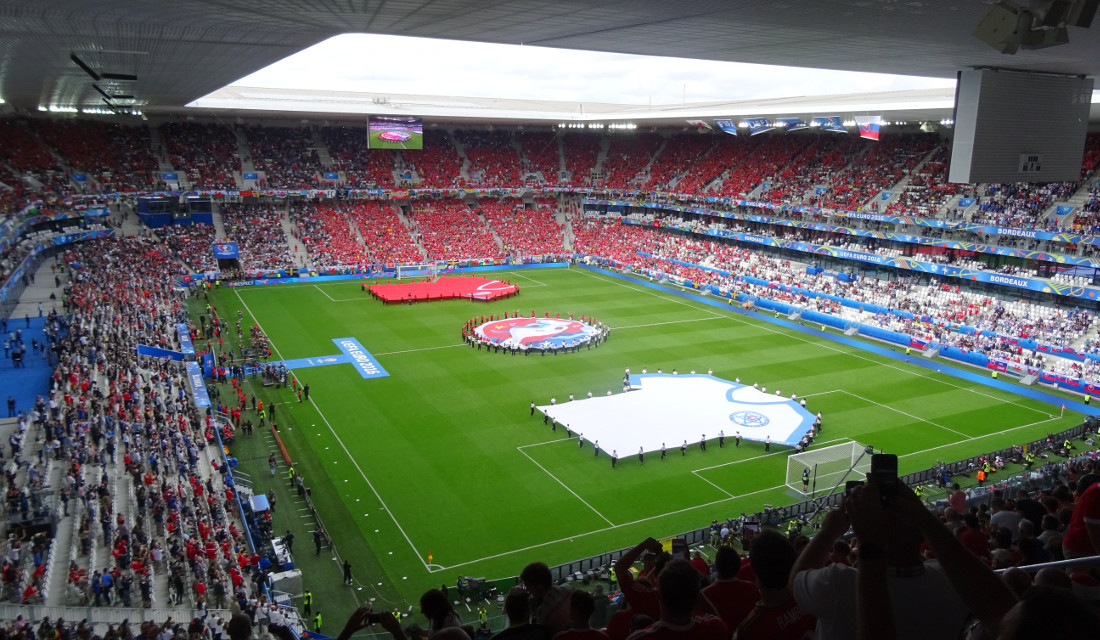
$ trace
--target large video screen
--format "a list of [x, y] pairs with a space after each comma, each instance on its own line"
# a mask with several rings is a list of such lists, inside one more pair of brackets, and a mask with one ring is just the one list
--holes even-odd
[[371, 116], [369, 122], [368, 147], [372, 149], [413, 149], [418, 150], [423, 148], [423, 126], [422, 119], [418, 117], [381, 117]]

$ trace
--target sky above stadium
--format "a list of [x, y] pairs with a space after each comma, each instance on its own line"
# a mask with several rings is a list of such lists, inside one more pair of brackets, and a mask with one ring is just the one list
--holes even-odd
[[589, 102], [640, 105], [666, 105], [701, 102], [954, 87], [954, 79], [932, 78], [659, 57], [364, 34], [345, 34], [326, 40], [234, 82], [231, 86], [310, 90], [336, 90], [358, 92]]

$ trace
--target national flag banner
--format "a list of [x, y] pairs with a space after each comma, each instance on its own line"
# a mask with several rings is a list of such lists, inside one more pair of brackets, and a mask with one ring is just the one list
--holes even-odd
[[879, 140], [881, 127], [883, 123], [881, 116], [857, 116], [855, 120], [859, 130], [860, 137], [877, 141]]
[[814, 117], [813, 121], [821, 130], [842, 133], [846, 133], [847, 131], [842, 122], [840, 116], [829, 116], [827, 117]]
[[766, 132], [775, 128], [769, 120], [765, 118], [747, 118], [746, 123], [750, 131], [750, 135], [753, 136]]
[[787, 131], [795, 131], [809, 128], [808, 124], [800, 118], [794, 117], [789, 118], [779, 118], [775, 121], [777, 126], [786, 130]]
[[691, 125], [700, 127], [704, 128], [708, 130], [712, 130], [712, 128], [706, 121], [702, 120], [687, 120], [687, 123]]
[[715, 124], [722, 131], [735, 136], [738, 135], [736, 124], [733, 120], [727, 119], [719, 119], [715, 120]]

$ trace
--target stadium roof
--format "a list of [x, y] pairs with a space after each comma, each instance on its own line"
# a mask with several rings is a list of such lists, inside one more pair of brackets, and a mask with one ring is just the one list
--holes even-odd
[[330, 114], [417, 115], [431, 118], [436, 122], [445, 122], [451, 118], [472, 119], [519, 124], [537, 121], [589, 123], [627, 120], [640, 126], [668, 125], [671, 121], [686, 126], [685, 119], [714, 117], [786, 115], [808, 118], [818, 115], [840, 115], [846, 118], [851, 114], [877, 110], [890, 113], [890, 119], [910, 122], [938, 120], [951, 115], [954, 89], [932, 89], [751, 100], [738, 100], [650, 106], [470, 97], [453, 97], [281, 89], [227, 86], [195, 102], [195, 106], [215, 110], [231, 109], [242, 110], [241, 115], [258, 116], [269, 115], [268, 111], [288, 112], [305, 117]]
[[[648, 0], [597, 2], [590, 0], [471, 2], [467, 0], [347, 0], [338, 4], [313, 0], [173, 0], [119, 0], [109, 3], [68, 0], [41, 2], [0, 0], [0, 97], [15, 107], [32, 109], [40, 105], [103, 105], [94, 84], [108, 96], [135, 96], [111, 99], [119, 106], [135, 105], [148, 112], [175, 110], [302, 49], [339, 34], [351, 32], [388, 34], [720, 60], [951, 78], [960, 67], [987, 66], [1100, 76], [1100, 29], [1071, 28], [1069, 44], [1004, 56], [971, 35], [992, 2], [864, 0], [745, 0], [735, 3], [713, 0], [683, 3]], [[72, 59], [74, 55], [100, 80], [96, 81]], [[400, 55], [381, 64], [400, 64]]]

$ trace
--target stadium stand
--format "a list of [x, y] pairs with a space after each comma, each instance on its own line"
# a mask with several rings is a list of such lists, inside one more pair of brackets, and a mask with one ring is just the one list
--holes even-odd
[[562, 229], [552, 210], [541, 208], [524, 208], [522, 201], [514, 198], [507, 198], [502, 201], [478, 200], [478, 210], [485, 219], [491, 230], [501, 238], [504, 254], [513, 256], [520, 255], [532, 256], [564, 253]]
[[459, 132], [457, 139], [463, 146], [464, 152], [471, 162], [467, 171], [470, 185], [488, 185], [507, 188], [513, 188], [524, 184], [520, 159], [513, 145], [510, 132], [504, 131], [467, 131]]
[[169, 122], [159, 126], [159, 133], [165, 145], [167, 157], [171, 165], [179, 171], [187, 174], [192, 188], [217, 190], [237, 188], [235, 173], [241, 172], [241, 161], [237, 154], [237, 141], [235, 132], [221, 123]]
[[499, 255], [500, 250], [490, 231], [474, 212], [462, 201], [434, 199], [414, 203], [411, 211], [408, 215], [420, 243], [431, 260], [484, 260]]
[[528, 170], [538, 175], [539, 179], [536, 184], [545, 185], [556, 185], [559, 181], [562, 163], [558, 147], [558, 136], [552, 132], [520, 131], [516, 133], [516, 140], [528, 163]]
[[596, 167], [602, 143], [598, 137], [572, 132], [567, 132], [561, 137], [564, 150], [564, 162], [565, 170], [568, 175], [568, 184], [574, 186], [583, 186], [591, 184], [592, 174]]
[[309, 129], [281, 127], [265, 127], [252, 126], [240, 128], [239, 133], [248, 140], [252, 163], [256, 170], [265, 174], [260, 178], [259, 186], [283, 189], [301, 189], [316, 188], [322, 184], [317, 172], [321, 167], [319, 158], [313, 142], [312, 133]]
[[417, 173], [419, 180], [416, 186], [442, 188], [453, 187], [462, 184], [463, 180], [460, 174], [463, 161], [447, 133], [442, 131], [429, 130], [424, 133], [424, 149], [416, 153], [403, 153], [402, 157], [406, 166]]
[[[87, 610], [136, 607], [223, 611], [230, 606], [304, 627], [292, 607], [271, 609], [260, 599], [268, 558], [243, 552], [247, 536], [273, 537], [269, 521], [245, 522], [236, 506], [237, 488], [226, 483], [218, 442], [250, 436], [244, 425], [258, 415], [241, 393], [205, 416], [194, 407], [181, 367], [135, 354], [137, 341], [175, 348], [175, 322], [191, 323], [175, 276], [213, 269], [214, 228], [198, 225], [78, 243], [64, 253], [63, 311], [44, 319], [49, 342], [38, 347], [51, 365], [51, 382], [32, 410], [24, 411], [9, 443], [15, 461], [6, 477], [8, 514], [29, 521], [55, 510], [72, 525], [66, 539], [13, 533], [5, 544], [1, 600], [26, 605], [60, 602]], [[1100, 360], [1023, 348], [1021, 339], [1087, 354], [1100, 353], [1100, 336], [1092, 310], [1044, 303], [912, 277], [840, 279], [837, 272], [807, 273], [805, 263], [676, 230], [737, 229], [885, 255], [908, 255], [894, 243], [817, 231], [665, 214], [632, 214], [627, 218], [574, 214], [569, 220], [575, 253], [610, 260], [659, 277], [769, 299], [989, 355], [1003, 360], [1100, 384]], [[290, 266], [293, 243], [301, 242], [316, 265], [398, 264], [434, 260], [476, 260], [564, 253], [565, 228], [555, 220], [555, 198], [479, 198], [473, 208], [461, 199], [415, 198], [404, 202], [409, 222], [388, 202], [294, 202], [287, 205], [224, 203], [218, 207], [247, 272]], [[943, 183], [943, 151], [914, 135], [860, 156], [860, 142], [839, 138], [745, 140], [669, 137], [632, 145], [610, 144], [603, 166], [609, 185], [703, 189], [720, 177], [719, 193], [748, 194], [766, 180], [775, 180], [761, 198], [792, 204], [821, 184], [830, 185], [822, 200], [863, 207], [878, 192], [908, 176], [907, 191], [888, 211], [932, 218], [955, 192]], [[1037, 466], [1042, 487], [1000, 485], [962, 497], [978, 525], [963, 525], [954, 506], [921, 507], [922, 529], [951, 563], [950, 537], [937, 537], [934, 526], [970, 529], [959, 539], [982, 559], [970, 572], [1020, 568], [1078, 553], [1071, 523], [1097, 499], [1097, 489], [1075, 483], [1096, 474], [1098, 452]], [[142, 189], [154, 159], [144, 134], [98, 125], [37, 123], [32, 127], [0, 120], [1, 181], [25, 185], [4, 193], [7, 215], [40, 197], [78, 188], [63, 178], [78, 167], [116, 190]], [[815, 571], [844, 572], [861, 551], [844, 541], [835, 521], [827, 519], [800, 559], [775, 539], [749, 550], [753, 573], [776, 578], [808, 612], [814, 608]], [[240, 165], [227, 130], [191, 124], [160, 127], [174, 166], [210, 189], [229, 188]], [[318, 159], [298, 163], [313, 141], [290, 127], [245, 133], [273, 185], [320, 185]], [[1080, 185], [986, 185], [977, 219], [1026, 228]], [[512, 149], [492, 151], [509, 136], [458, 137], [478, 176], [522, 183], [520, 156]], [[365, 161], [343, 131], [323, 134], [348, 185], [373, 186], [392, 174], [393, 154]], [[228, 353], [215, 346], [233, 322], [208, 309], [211, 336], [190, 325], [194, 344], [216, 358], [215, 378], [233, 385], [245, 354]], [[461, 180], [458, 148], [438, 138], [435, 155], [415, 156], [420, 181], [453, 187]], [[92, 637], [91, 628], [62, 621], [12, 622], [8, 636]], [[516, 136], [522, 153], [543, 176], [559, 160], [554, 136]], [[565, 165], [589, 181], [601, 145], [594, 136], [576, 147], [565, 146]], [[627, 579], [620, 582], [630, 616], [645, 611], [660, 619], [661, 610]], [[4, 280], [40, 238], [29, 234], [3, 247]], [[980, 268], [979, 251], [936, 252], [920, 246], [922, 258]], [[1096, 188], [1090, 189], [1073, 226], [1090, 229], [1098, 209]], [[51, 225], [49, 233], [107, 228], [115, 222], [76, 219]], [[516, 567], [529, 591], [544, 588], [543, 566]], [[1003, 584], [1025, 591], [1061, 578], [1006, 576]], [[247, 330], [254, 358], [273, 355], [262, 330]], [[977, 457], [993, 475], [1025, 460], [1022, 448], [1016, 461]], [[626, 638], [622, 617], [600, 620], [611, 638]], [[961, 629], [962, 619], [943, 615], [937, 622], [946, 632]], [[968, 594], [942, 592], [953, 608], [964, 608]], [[60, 478], [57, 501], [46, 498], [49, 477]], [[1079, 576], [1065, 579], [1082, 594], [1091, 587]], [[717, 529], [738, 533], [743, 522], [732, 518]], [[1065, 272], [1057, 281], [1080, 286], [1080, 277]], [[49, 178], [35, 187], [16, 172]], [[887, 313], [863, 311], [861, 305], [885, 306]], [[673, 563], [669, 574], [696, 569]], [[284, 207], [294, 236], [284, 233]], [[960, 332], [961, 323], [986, 333]], [[539, 144], [553, 152], [531, 154]]]
[[322, 127], [322, 135], [333, 162], [333, 169], [343, 174], [343, 186], [351, 188], [385, 188], [394, 186], [394, 167], [395, 152], [391, 150], [371, 150], [368, 146], [366, 128], [334, 127]]
[[226, 203], [221, 208], [227, 234], [231, 240], [237, 242], [240, 253], [240, 265], [245, 270], [266, 270], [282, 268], [293, 263], [286, 235], [281, 223], [285, 214], [271, 205], [261, 204], [234, 204]]

